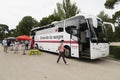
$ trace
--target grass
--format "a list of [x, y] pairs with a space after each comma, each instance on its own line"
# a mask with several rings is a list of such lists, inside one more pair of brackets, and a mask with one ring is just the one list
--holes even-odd
[[120, 61], [120, 46], [110, 46], [110, 57], [117, 59], [119, 59]]

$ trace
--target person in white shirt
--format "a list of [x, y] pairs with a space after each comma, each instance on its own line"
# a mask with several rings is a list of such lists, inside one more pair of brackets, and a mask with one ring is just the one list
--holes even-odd
[[14, 42], [12, 41], [10, 45], [10, 50], [13, 51]]
[[19, 42], [17, 41], [15, 41], [14, 48], [15, 46], [15, 52], [13, 52], [18, 54], [18, 52]]
[[4, 52], [8, 53], [7, 52], [7, 39], [5, 37], [4, 40], [2, 42], [4, 48]]

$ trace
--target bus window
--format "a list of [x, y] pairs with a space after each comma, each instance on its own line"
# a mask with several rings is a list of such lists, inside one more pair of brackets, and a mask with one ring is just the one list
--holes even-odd
[[33, 36], [35, 36], [35, 34], [36, 36], [35, 31], [31, 31], [30, 35]]
[[64, 29], [61, 27], [59, 27], [58, 30], [58, 32], [63, 32]]
[[88, 29], [87, 23], [85, 19], [80, 19], [80, 30], [83, 31], [84, 31]]
[[64, 21], [60, 21], [62, 22], [56, 23], [53, 25], [56, 26], [57, 31], [60, 32], [64, 32]]
[[67, 26], [65, 29], [67, 33], [71, 34], [75, 36], [77, 36], [77, 28], [76, 30], [77, 26]]

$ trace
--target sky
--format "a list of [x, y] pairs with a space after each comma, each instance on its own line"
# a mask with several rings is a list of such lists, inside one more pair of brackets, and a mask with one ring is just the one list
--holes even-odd
[[[44, 17], [48, 16], [53, 13], [55, 8], [56, 8], [56, 3], [58, 2], [62, 2], [62, 0], [1, 0], [0, 3], [1, 3], [0, 6], [0, 24], [5, 24], [9, 26], [9, 29], [13, 29], [17, 27], [15, 26], [18, 25], [20, 21], [21, 21], [24, 16], [31, 16], [37, 20], [38, 21], [39, 21]], [[95, 16], [99, 14], [99, 12], [104, 10], [106, 14], [107, 13], [110, 17], [117, 11], [120, 10], [120, 4], [115, 6], [115, 9], [113, 10], [105, 9], [104, 4], [106, 0], [71, 0], [72, 2], [76, 2], [76, 4], [82, 13], [91, 14], [91, 15], [95, 15]]]

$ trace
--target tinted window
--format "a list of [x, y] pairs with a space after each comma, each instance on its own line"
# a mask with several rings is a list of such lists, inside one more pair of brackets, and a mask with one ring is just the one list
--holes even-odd
[[59, 27], [58, 30], [58, 32], [63, 32], [64, 29], [61, 27]]
[[67, 33], [71, 34], [75, 36], [77, 36], [77, 26], [67, 26], [65, 29]]

